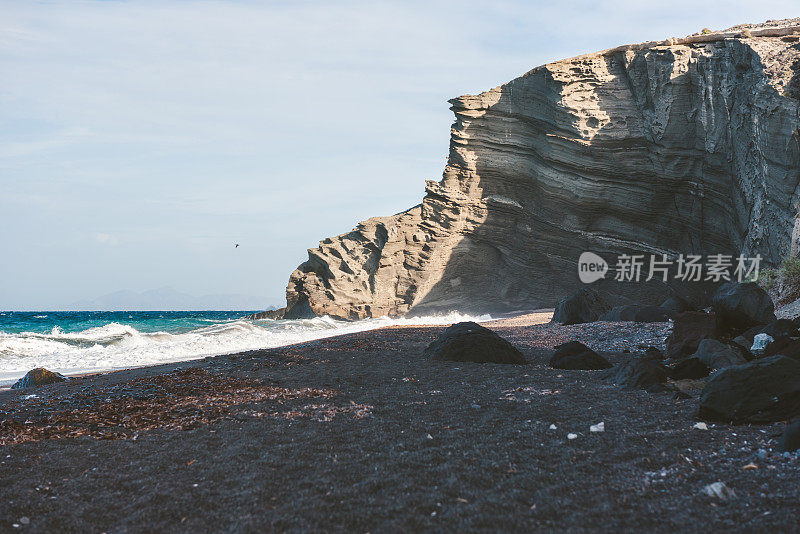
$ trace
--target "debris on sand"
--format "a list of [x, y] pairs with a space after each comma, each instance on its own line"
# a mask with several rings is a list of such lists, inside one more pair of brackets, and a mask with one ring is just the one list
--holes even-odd
[[[111, 386], [82, 388], [74, 392], [27, 400], [13, 400], [0, 407], [0, 445], [69, 437], [89, 436], [101, 439], [122, 439], [135, 436], [139, 432], [158, 428], [170, 430], [185, 430], [236, 416], [240, 413], [233, 407], [244, 404], [268, 401], [282, 402], [296, 399], [333, 398], [340, 393], [330, 389], [300, 388], [293, 389], [264, 385], [258, 381], [242, 379], [214, 373], [198, 368], [193, 368], [160, 375], [141, 377]], [[312, 405], [300, 411], [300, 415], [325, 420], [340, 412], [352, 413], [356, 418], [369, 417], [370, 407], [355, 405], [343, 408]]]
[[694, 430], [695, 429], [702, 430], [708, 430], [708, 427], [706, 423], [702, 422], [698, 422], [693, 425]]
[[702, 491], [704, 494], [716, 499], [724, 501], [735, 498], [736, 496], [735, 492], [721, 481], [717, 481], [704, 487]]
[[590, 426], [590, 432], [595, 432], [595, 433], [599, 432], [603, 432], [605, 431], [605, 427], [604, 422], [600, 422], [598, 423]]
[[578, 437], [577, 434], [573, 433], [569, 433], [567, 436], [568, 441], [569, 440], [573, 440], [577, 438]]

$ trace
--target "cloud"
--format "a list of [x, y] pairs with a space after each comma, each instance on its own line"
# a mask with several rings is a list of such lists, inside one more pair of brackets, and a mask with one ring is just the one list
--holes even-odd
[[101, 243], [99, 244], [114, 246], [118, 244], [118, 240], [115, 236], [105, 233], [96, 233], [94, 237], [96, 242]]

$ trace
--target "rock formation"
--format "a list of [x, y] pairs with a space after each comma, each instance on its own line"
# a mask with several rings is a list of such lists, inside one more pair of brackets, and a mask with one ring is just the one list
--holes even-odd
[[[449, 158], [440, 182], [428, 181], [422, 203], [397, 215], [368, 219], [350, 233], [324, 240], [292, 274], [287, 288], [286, 316], [329, 315], [347, 319], [449, 310], [498, 312], [549, 306], [580, 286], [576, 264], [581, 252], [591, 250], [606, 258], [622, 254], [760, 254], [767, 263], [776, 263], [800, 242], [798, 218], [800, 127], [800, 18], [708, 34], [628, 46], [546, 64], [488, 92], [451, 99], [455, 120], [452, 127]], [[607, 284], [598, 286], [611, 295], [635, 292], [634, 283]], [[683, 296], [691, 297], [692, 289], [683, 288]]]

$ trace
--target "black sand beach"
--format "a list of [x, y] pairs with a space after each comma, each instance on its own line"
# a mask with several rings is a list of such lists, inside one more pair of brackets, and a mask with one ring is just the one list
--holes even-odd
[[[625, 390], [601, 380], [599, 371], [558, 371], [545, 365], [555, 344], [576, 338], [600, 350], [638, 350], [664, 341], [669, 324], [597, 323], [576, 326], [530, 325], [518, 320], [490, 326], [522, 350], [528, 363], [522, 366], [431, 361], [419, 355], [442, 327], [387, 328], [283, 348], [209, 358], [200, 361], [78, 378], [63, 384], [0, 393], [0, 530], [45, 532], [268, 531], [495, 531], [499, 530], [644, 531], [796, 531], [800, 484], [800, 462], [771, 454], [759, 458], [758, 450], [773, 447], [784, 424], [756, 426], [708, 425], [708, 430], [695, 429], [698, 390], [688, 387], [689, 398], [677, 399], [674, 391], [655, 393]], [[720, 480], [737, 493], [734, 499], [720, 500], [701, 494], [704, 486]], [[632, 355], [618, 352], [605, 355], [615, 364]], [[603, 421], [606, 432], [592, 433], [589, 426]]]

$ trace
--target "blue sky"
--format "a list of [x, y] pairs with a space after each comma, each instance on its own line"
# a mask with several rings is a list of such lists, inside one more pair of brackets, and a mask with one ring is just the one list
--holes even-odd
[[322, 238], [349, 231], [360, 219], [398, 212], [421, 201], [424, 179], [439, 179], [445, 163], [451, 117], [446, 99], [492, 88], [548, 61], [628, 43], [686, 35], [700, 30], [799, 15], [794, 1], [673, 2], [401, 1], [80, 1], [0, 0], [0, 239], [0, 309], [50, 309], [118, 290], [142, 291], [167, 285], [193, 295], [236, 293], [263, 297], [264, 305], [281, 305], [289, 274]]

